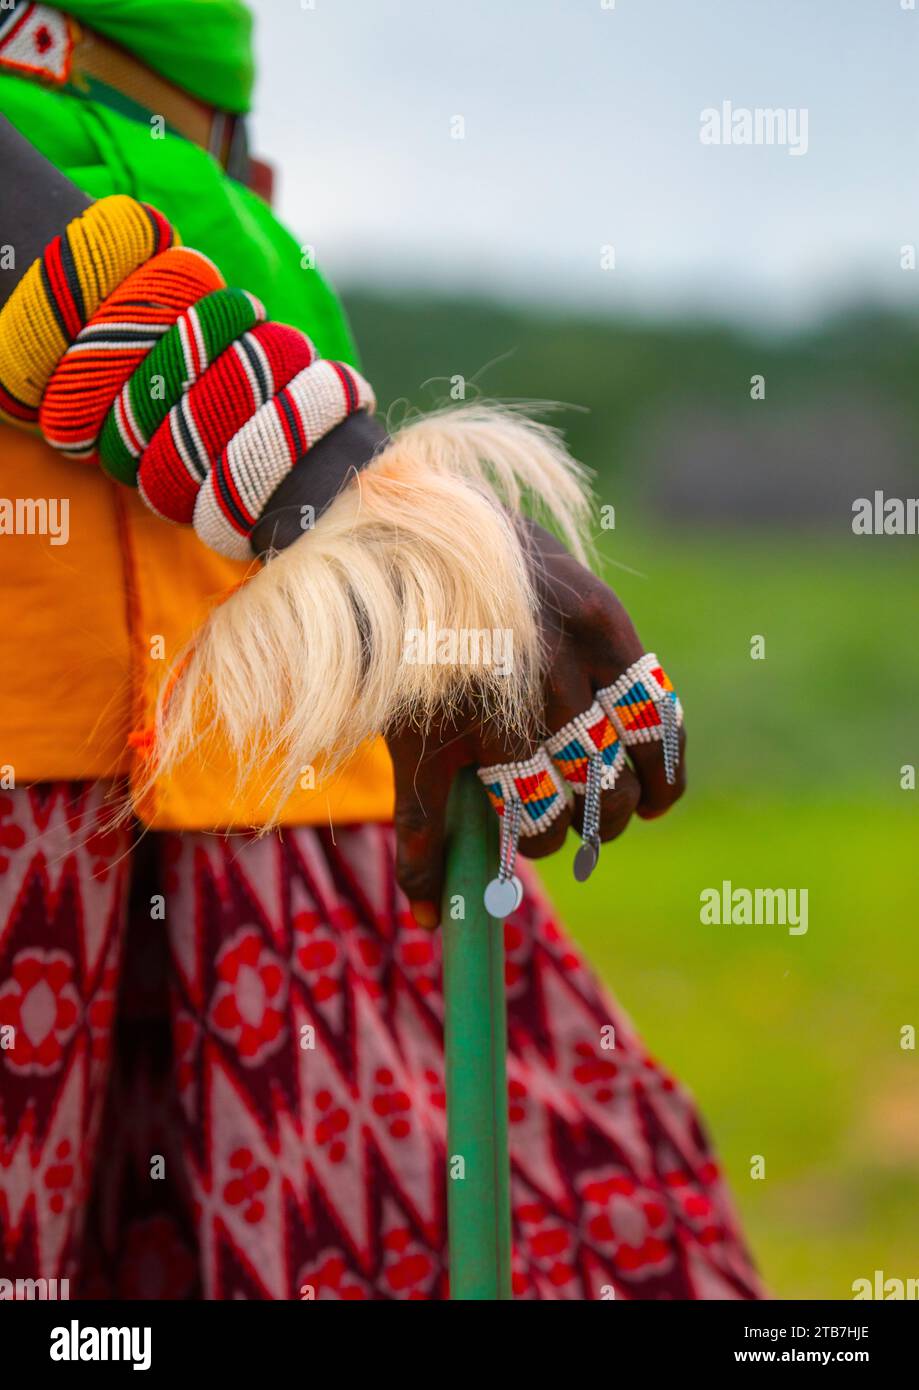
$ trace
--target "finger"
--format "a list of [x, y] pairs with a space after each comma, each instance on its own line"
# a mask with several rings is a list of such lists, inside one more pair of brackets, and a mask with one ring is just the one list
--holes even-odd
[[[523, 807], [521, 819], [521, 831], [518, 847], [519, 853], [528, 858], [541, 858], [553, 853], [564, 843], [571, 817], [571, 809], [566, 799], [562, 800], [556, 815], [552, 822], [544, 829], [535, 834], [526, 832], [529, 825], [527, 808]], [[489, 742], [481, 748], [479, 759], [480, 769], [502, 764], [524, 762], [532, 757], [538, 746], [532, 742], [527, 748], [519, 744], [502, 745], [500, 753], [496, 755], [494, 743]]]
[[[641, 641], [628, 614], [612, 590], [597, 580], [591, 580], [591, 584], [583, 586], [583, 602], [570, 624], [577, 657], [592, 673], [592, 700], [596, 691], [614, 684], [642, 654]], [[662, 741], [631, 745], [627, 752], [640, 788], [637, 805], [627, 810], [634, 798], [634, 784], [620, 776], [621, 799], [602, 797], [602, 812], [607, 826], [617, 834], [623, 832], [634, 809], [645, 821], [664, 814], [685, 792], [684, 729], [680, 727], [680, 754], [673, 783], [667, 782]]]
[[[622, 834], [639, 805], [641, 794], [641, 785], [633, 770], [626, 765], [621, 769], [614, 788], [602, 792], [600, 800], [600, 813], [599, 834], [602, 842], [609, 842]], [[582, 833], [585, 798], [578, 795], [572, 823], [578, 832]]]
[[[551, 671], [565, 664], [591, 672], [591, 694], [577, 702], [568, 699], [569, 712], [550, 727], [558, 728], [590, 704], [596, 691], [614, 683], [643, 653], [644, 648], [626, 609], [611, 589], [577, 562], [557, 540], [531, 522], [528, 528], [534, 542], [534, 575], [551, 634], [560, 637], [559, 647], [551, 652]], [[684, 733], [680, 730], [680, 759], [673, 785], [666, 780], [661, 742], [629, 746], [628, 753], [634, 771], [620, 776], [617, 791], [601, 797], [601, 836], [609, 839], [622, 832], [634, 810], [646, 820], [664, 814], [685, 790]], [[583, 818], [582, 798], [577, 797], [573, 823], [580, 830]]]
[[[545, 689], [544, 716], [544, 731], [547, 735], [565, 726], [575, 715], [588, 707], [592, 700], [591, 684], [587, 671], [578, 661], [570, 641], [561, 632], [555, 632], [553, 639]], [[522, 838], [519, 847], [521, 855], [530, 859], [539, 859], [557, 852], [564, 843], [576, 807], [568, 801], [556, 819], [542, 834]]]
[[657, 818], [667, 812], [684, 793], [686, 785], [685, 754], [685, 730], [681, 727], [679, 733], [679, 756], [673, 784], [667, 782], [662, 741], [631, 745], [628, 749], [628, 756], [634, 767], [641, 785], [641, 794], [637, 809], [639, 817], [646, 820]]
[[521, 837], [518, 848], [519, 854], [528, 859], [541, 859], [558, 851], [564, 844], [571, 821], [571, 808], [567, 805], [546, 830], [536, 835]]
[[[547, 711], [552, 732], [562, 728], [576, 716], [588, 710], [594, 701], [594, 691], [589, 673], [591, 666], [582, 656], [580, 642], [566, 640], [559, 651], [559, 660], [554, 667], [548, 690]], [[613, 840], [624, 831], [639, 801], [641, 789], [637, 778], [628, 766], [623, 766], [614, 787], [601, 793], [599, 832], [602, 841]], [[571, 823], [579, 834], [583, 833], [584, 795], [576, 794], [573, 799]], [[560, 842], [553, 845], [553, 849], [558, 849]]]
[[[544, 829], [536, 833], [526, 833], [528, 813], [524, 805], [521, 821], [521, 832], [518, 844], [518, 852], [525, 857], [535, 859], [546, 857], [559, 849], [565, 841], [571, 817], [571, 806], [563, 799], [554, 820]], [[491, 753], [480, 757], [480, 767], [494, 766], [498, 763], [513, 763], [525, 761], [534, 754], [536, 744], [528, 752], [521, 751], [519, 746], [504, 749], [499, 760]]]
[[444, 855], [447, 803], [456, 767], [455, 759], [445, 750], [436, 746], [427, 751], [420, 739], [416, 745], [402, 740], [393, 759], [395, 790], [396, 879], [407, 898], [414, 918], [420, 926], [433, 930], [439, 923], [444, 876]]
[[[604, 585], [593, 585], [586, 598], [577, 643], [583, 659], [593, 673], [593, 692], [613, 684], [642, 654], [639, 640], [630, 619], [616, 596]], [[679, 732], [680, 753], [673, 783], [667, 782], [662, 740], [629, 745], [626, 751], [640, 786], [640, 796], [636, 810], [641, 819], [652, 819], [664, 814], [684, 793], [686, 780], [684, 756], [685, 732], [681, 725]]]

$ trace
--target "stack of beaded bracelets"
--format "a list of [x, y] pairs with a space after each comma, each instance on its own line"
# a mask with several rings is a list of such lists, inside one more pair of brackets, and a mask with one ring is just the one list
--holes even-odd
[[179, 240], [168, 222], [155, 210], [126, 196], [116, 195], [97, 202], [70, 223], [63, 234], [54, 238], [23, 276], [0, 315], [0, 414], [20, 425], [37, 422], [42, 395], [61, 357], [106, 299], [130, 274], [157, 253]]
[[298, 329], [266, 321], [264, 306], [247, 291], [227, 287], [218, 269], [201, 253], [184, 247], [160, 212], [118, 194], [93, 204], [54, 239], [28, 270], [0, 314], [0, 415], [19, 425], [38, 426], [47, 442], [68, 457], [98, 464], [115, 480], [136, 488], [147, 505], [166, 520], [193, 525], [204, 543], [223, 555], [242, 560], [251, 557], [250, 538], [275, 489], [317, 441], [356, 411], [376, 409], [371, 386], [347, 364], [318, 360], [313, 344]]
[[522, 887], [514, 871], [518, 837], [543, 834], [569, 805], [569, 795], [585, 796], [580, 845], [573, 868], [578, 881], [587, 880], [599, 859], [600, 798], [603, 791], [613, 789], [625, 764], [625, 749], [638, 743], [661, 741], [666, 780], [675, 783], [679, 759], [679, 729], [683, 720], [682, 707], [655, 654], [647, 653], [637, 660], [611, 685], [599, 691], [590, 707], [548, 738], [528, 761], [479, 768], [478, 775], [501, 822], [501, 849], [498, 875], [486, 889], [485, 904], [492, 916], [503, 917], [516, 908], [522, 899]]

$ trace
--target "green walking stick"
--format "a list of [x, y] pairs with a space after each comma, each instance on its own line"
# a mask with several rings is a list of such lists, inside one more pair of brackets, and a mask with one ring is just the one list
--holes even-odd
[[498, 828], [475, 771], [462, 769], [451, 792], [443, 923], [449, 1275], [452, 1300], [499, 1300], [511, 1298], [511, 1256], [506, 1048], [507, 1044], [503, 923], [488, 915], [482, 897], [498, 861]]

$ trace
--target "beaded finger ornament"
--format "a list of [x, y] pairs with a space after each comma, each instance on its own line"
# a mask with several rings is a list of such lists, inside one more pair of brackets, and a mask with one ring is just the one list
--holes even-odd
[[635, 662], [611, 685], [597, 692], [597, 700], [619, 732], [623, 744], [627, 747], [640, 743], [661, 741], [667, 780], [671, 785], [675, 782], [679, 756], [679, 729], [683, 721], [682, 707], [669, 678], [663, 670], [655, 654], [647, 653]]
[[625, 762], [624, 746], [613, 724], [598, 702], [594, 701], [587, 710], [576, 716], [547, 740], [545, 746], [556, 766], [575, 794], [585, 798], [581, 833], [582, 841], [574, 860], [574, 876], [579, 881], [586, 881], [598, 863], [600, 851], [600, 798], [602, 790], [613, 790]]
[[519, 906], [523, 896], [522, 884], [514, 872], [519, 837], [539, 835], [559, 817], [567, 803], [565, 784], [545, 748], [541, 746], [527, 761], [495, 765], [478, 769], [478, 775], [501, 822], [501, 845], [498, 875], [487, 885], [484, 895], [485, 907], [491, 916], [502, 919]]
[[515, 800], [521, 803], [521, 835], [532, 836], [543, 833], [562, 812], [567, 803], [564, 783], [545, 749], [541, 746], [532, 757], [526, 761], [502, 764], [478, 769], [478, 775], [498, 816], [504, 818], [508, 806]]
[[600, 761], [603, 790], [610, 790], [614, 787], [625, 761], [624, 746], [613, 724], [598, 702], [594, 701], [592, 705], [547, 739], [544, 746], [561, 774], [576, 795], [584, 795], [587, 788], [589, 766], [592, 758], [598, 757]]

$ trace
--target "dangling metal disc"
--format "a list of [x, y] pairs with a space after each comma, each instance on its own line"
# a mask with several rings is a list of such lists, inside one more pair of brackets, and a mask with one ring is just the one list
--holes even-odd
[[498, 919], [504, 919], [519, 906], [523, 895], [522, 885], [516, 875], [506, 879], [498, 877], [489, 882], [484, 893], [484, 905], [491, 916]]
[[575, 879], [579, 882], [585, 882], [590, 877], [597, 865], [599, 858], [599, 844], [592, 841], [586, 841], [581, 844], [576, 854], [573, 864], [573, 872]]

